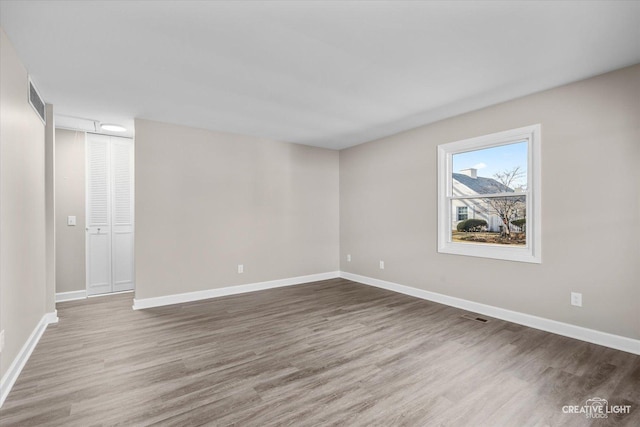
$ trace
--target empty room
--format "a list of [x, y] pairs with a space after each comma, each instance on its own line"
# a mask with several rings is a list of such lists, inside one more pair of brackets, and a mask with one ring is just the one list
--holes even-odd
[[640, 1], [26, 1], [0, 0], [0, 426], [640, 426]]

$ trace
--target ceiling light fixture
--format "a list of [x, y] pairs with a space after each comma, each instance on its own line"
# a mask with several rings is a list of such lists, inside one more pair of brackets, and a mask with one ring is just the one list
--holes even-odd
[[125, 132], [126, 128], [122, 126], [115, 124], [101, 124], [100, 126], [102, 130], [114, 132]]

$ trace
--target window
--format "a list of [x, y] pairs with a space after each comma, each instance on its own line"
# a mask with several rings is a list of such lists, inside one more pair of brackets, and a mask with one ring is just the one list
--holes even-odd
[[462, 207], [457, 207], [457, 220], [459, 221], [463, 221], [468, 219], [468, 207], [466, 206], [460, 206]]
[[541, 263], [540, 196], [540, 124], [445, 144], [438, 145], [438, 251], [444, 253], [537, 263]]

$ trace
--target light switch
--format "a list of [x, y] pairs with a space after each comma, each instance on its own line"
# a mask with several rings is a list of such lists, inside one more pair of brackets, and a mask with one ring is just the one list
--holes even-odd
[[76, 216], [68, 216], [68, 223], [67, 221], [68, 226], [76, 226]]

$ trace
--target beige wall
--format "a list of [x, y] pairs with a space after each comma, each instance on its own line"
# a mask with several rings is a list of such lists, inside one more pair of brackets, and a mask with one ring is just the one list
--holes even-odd
[[[593, 78], [480, 110], [341, 151], [340, 156], [341, 270], [390, 281], [426, 290], [637, 339], [640, 333], [640, 64]], [[436, 148], [439, 144], [529, 125], [542, 123], [542, 265], [441, 254], [437, 253], [437, 193]], [[570, 291], [583, 293], [583, 308], [570, 306]], [[379, 270], [378, 260], [385, 260], [385, 270]], [[346, 254], [352, 254], [352, 262], [346, 262]]]
[[5, 331], [5, 348], [0, 355], [0, 377], [4, 374], [46, 311], [45, 254], [45, 126], [27, 102], [28, 79], [26, 71], [4, 31], [0, 29], [0, 328]]
[[[85, 290], [86, 286], [85, 267], [86, 263], [85, 258], [85, 132], [60, 129], [55, 129], [55, 140], [56, 212], [56, 293]], [[67, 226], [67, 216], [76, 216], [77, 226]]]
[[[317, 148], [142, 120], [135, 120], [136, 180], [136, 298], [145, 298], [335, 271], [339, 265], [338, 152]], [[244, 264], [245, 274], [237, 274], [237, 264]]]
[[45, 250], [46, 256], [46, 312], [53, 312], [56, 310], [55, 301], [56, 274], [55, 265], [56, 261], [55, 252], [56, 252], [55, 245], [55, 124], [53, 106], [47, 103], [46, 109], [45, 144], [45, 216], [46, 246]]

